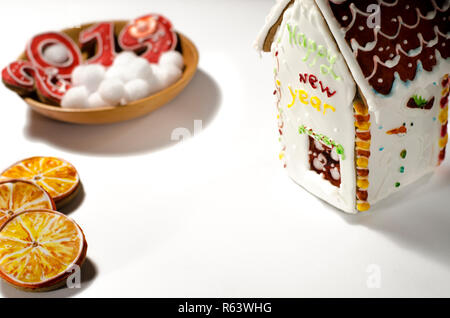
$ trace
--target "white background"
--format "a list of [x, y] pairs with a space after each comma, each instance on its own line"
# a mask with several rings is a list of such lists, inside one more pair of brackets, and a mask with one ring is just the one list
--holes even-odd
[[[84, 185], [84, 194], [63, 211], [78, 222], [85, 232], [89, 246], [87, 263], [82, 268], [82, 289], [65, 289], [39, 294], [29, 294], [0, 283], [0, 294], [6, 297], [98, 296], [131, 297], [267, 297], [350, 296], [374, 297], [389, 296], [450, 296], [450, 163], [446, 161], [429, 180], [423, 180], [373, 209], [370, 213], [354, 216], [344, 214], [309, 194], [288, 178], [277, 157], [279, 149], [275, 107], [273, 101], [272, 62], [269, 55], [260, 60], [251, 45], [274, 1], [259, 0], [195, 1], [92, 1], [2, 1], [0, 13], [1, 46], [0, 63], [2, 68], [15, 59], [33, 34], [97, 20], [129, 19], [151, 12], [163, 14], [170, 18], [177, 29], [190, 37], [200, 50], [199, 70], [192, 82], [173, 102], [145, 117], [124, 123], [102, 126], [82, 126], [59, 123], [32, 113], [18, 96], [1, 85], [0, 122], [1, 149], [0, 168], [26, 157], [37, 155], [59, 156], [72, 162], [78, 169]], [[170, 137], [174, 128], [185, 127], [192, 131], [195, 119], [203, 120], [203, 130], [184, 142], [173, 142]], [[380, 270], [381, 288], [367, 288], [372, 263]]]

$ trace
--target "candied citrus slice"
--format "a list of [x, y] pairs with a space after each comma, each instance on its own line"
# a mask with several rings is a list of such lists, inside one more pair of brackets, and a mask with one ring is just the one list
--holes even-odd
[[80, 183], [79, 176], [75, 168], [68, 162], [64, 160], [52, 157], [33, 157], [21, 161], [13, 165], [4, 171], [1, 175], [2, 177], [12, 179], [20, 179], [33, 181], [47, 191], [58, 206], [64, 201], [71, 198], [76, 193]]
[[49, 209], [53, 210], [56, 209], [55, 204], [51, 197], [44, 189], [30, 181], [20, 180], [11, 180], [7, 181], [0, 181], [0, 226], [13, 216], [26, 210], [43, 209]]
[[86, 256], [87, 244], [82, 230], [73, 220], [58, 212], [50, 210], [39, 209], [21, 212], [8, 220], [0, 229], [0, 276], [8, 282], [19, 288], [36, 291], [47, 290], [60, 285], [73, 271], [74, 265], [81, 266]]

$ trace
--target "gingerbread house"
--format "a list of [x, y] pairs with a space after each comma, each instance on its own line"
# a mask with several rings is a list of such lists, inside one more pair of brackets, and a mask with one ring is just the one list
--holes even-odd
[[365, 1], [345, 0], [279, 0], [272, 9], [255, 44], [258, 50], [271, 53], [275, 64], [273, 72], [281, 147], [280, 158], [292, 179], [315, 195], [346, 212], [352, 213], [369, 210], [371, 206], [429, 173], [444, 160], [448, 136], [447, 132], [450, 61], [450, 45], [449, 0], [369, 0]]

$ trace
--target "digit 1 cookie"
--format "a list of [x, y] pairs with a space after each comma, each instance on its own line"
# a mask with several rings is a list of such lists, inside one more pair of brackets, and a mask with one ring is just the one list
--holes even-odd
[[85, 47], [91, 44], [95, 41], [96, 43], [96, 54], [85, 62], [92, 64], [101, 64], [106, 67], [111, 66], [113, 62], [115, 57], [114, 30], [114, 23], [110, 22], [106, 22], [104, 23], [99, 23], [92, 26], [80, 33], [79, 40], [81, 47]]
[[39, 209], [21, 212], [10, 219], [0, 227], [0, 276], [15, 287], [29, 291], [43, 291], [56, 288], [65, 284], [68, 277], [84, 263], [87, 250], [87, 244], [83, 231], [74, 221], [63, 214], [52, 210]]
[[33, 157], [21, 161], [13, 165], [4, 171], [1, 175], [1, 177], [12, 179], [19, 179], [32, 181], [40, 186], [47, 191], [55, 202], [58, 208], [64, 205], [73, 199], [77, 194], [80, 187], [80, 179], [75, 167], [68, 162], [64, 160], [52, 157]]
[[157, 63], [162, 53], [174, 49], [177, 43], [177, 37], [173, 29], [171, 22], [162, 16], [150, 14], [136, 19], [127, 24], [120, 33], [118, 41], [121, 48], [125, 50], [129, 50], [138, 51], [144, 49], [146, 50], [140, 55], [151, 63]]

